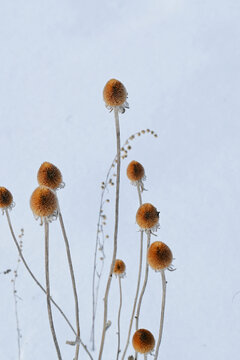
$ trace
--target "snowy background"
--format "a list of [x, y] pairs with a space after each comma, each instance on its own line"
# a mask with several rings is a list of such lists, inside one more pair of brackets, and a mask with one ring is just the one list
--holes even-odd
[[[166, 274], [168, 279], [166, 318], [160, 355], [161, 359], [196, 360], [215, 360], [238, 359], [240, 350], [240, 291], [239, 192], [239, 123], [240, 3], [236, 0], [181, 0], [144, 1], [106, 0], [99, 1], [49, 0], [36, 1], [30, 0], [8, 1], [0, 0], [0, 137], [1, 151], [0, 186], [5, 186], [12, 192], [16, 205], [10, 216], [17, 234], [24, 228], [24, 253], [35, 274], [44, 283], [44, 251], [43, 228], [33, 219], [28, 200], [37, 185], [36, 174], [42, 161], [52, 162], [61, 169], [66, 186], [58, 195], [71, 245], [80, 301], [81, 338], [90, 348], [91, 310], [91, 280], [101, 183], [115, 154], [115, 135], [113, 115], [108, 113], [102, 99], [102, 90], [107, 80], [113, 77], [122, 81], [128, 90], [130, 108], [121, 118], [121, 136], [123, 140], [139, 130], [149, 128], [157, 132], [158, 138], [145, 135], [136, 140], [128, 158], [122, 163], [119, 244], [118, 254], [127, 264], [127, 276], [123, 282], [122, 340], [125, 341], [131, 307], [136, 286], [139, 247], [139, 234], [135, 219], [138, 202], [136, 189], [130, 185], [125, 173], [128, 161], [139, 160], [145, 167], [147, 178], [144, 202], [151, 202], [161, 211], [161, 227], [157, 237], [170, 246], [174, 254], [177, 271]], [[17, 286], [19, 301], [19, 317], [22, 334], [21, 347], [23, 360], [55, 359], [56, 355], [48, 324], [45, 298], [21, 264]], [[0, 360], [17, 360], [17, 340], [11, 279], [12, 273], [4, 276], [3, 271], [16, 267], [17, 252], [10, 235], [5, 216], [0, 216]], [[57, 220], [50, 227], [51, 280], [52, 294], [74, 323], [74, 305], [63, 240]], [[161, 285], [159, 274], [150, 271], [148, 287], [143, 303], [140, 327], [148, 328], [157, 338], [160, 311]], [[116, 357], [117, 345], [116, 327], [118, 303], [117, 281], [112, 280], [109, 315], [113, 326], [108, 330], [103, 359], [110, 360]], [[58, 313], [54, 311], [57, 334], [64, 359], [73, 359], [73, 348], [65, 344], [65, 340], [74, 340], [73, 335]], [[110, 237], [106, 242], [107, 259], [110, 260], [113, 223], [114, 187], [109, 194], [111, 201], [105, 211], [108, 218], [106, 230]], [[99, 345], [103, 319], [102, 299], [106, 281], [103, 277], [97, 317], [97, 340]], [[81, 348], [81, 360], [89, 359]], [[105, 265], [106, 274], [109, 268], [108, 260]], [[134, 353], [130, 344], [128, 355]]]

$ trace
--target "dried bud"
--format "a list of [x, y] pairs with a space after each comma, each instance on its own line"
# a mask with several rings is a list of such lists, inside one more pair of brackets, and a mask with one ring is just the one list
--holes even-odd
[[143, 179], [145, 175], [144, 167], [138, 162], [133, 160], [133, 161], [130, 162], [127, 168], [127, 177], [133, 182], [135, 182]]
[[117, 108], [119, 112], [124, 113], [126, 108], [129, 108], [127, 101], [126, 102], [127, 96], [127, 92], [124, 86], [120, 81], [115, 79], [110, 79], [106, 84], [103, 91], [103, 96], [106, 106], [111, 110], [113, 110], [113, 108]]
[[0, 187], [0, 210], [1, 208], [4, 212], [5, 209], [11, 209], [14, 205], [13, 201], [13, 197], [10, 191], [4, 187]]
[[134, 333], [132, 341], [133, 346], [136, 352], [143, 353], [141, 354], [146, 354], [150, 353], [153, 349], [155, 345], [155, 341], [154, 337], [151, 332], [145, 329], [139, 329]]
[[147, 257], [149, 265], [155, 270], [158, 271], [163, 270], [167, 268], [171, 265], [173, 258], [173, 257], [172, 253], [170, 249], [165, 243], [158, 241], [154, 242], [153, 242], [149, 248]]
[[30, 205], [33, 212], [36, 217], [41, 217], [41, 218], [45, 217], [51, 220], [57, 215], [57, 206], [58, 208], [57, 198], [54, 192], [50, 189], [49, 188], [40, 186], [41, 187], [36, 188], [32, 194], [30, 201]]
[[116, 276], [124, 277], [125, 273], [126, 267], [125, 263], [121, 260], [120, 259], [116, 259], [113, 272]]
[[37, 177], [39, 185], [44, 186], [46, 186], [54, 190], [55, 190], [64, 186], [63, 182], [62, 181], [62, 175], [59, 169], [54, 165], [48, 162], [44, 162], [40, 167], [38, 171]]
[[141, 228], [145, 230], [157, 230], [157, 229], [159, 226], [159, 213], [155, 207], [151, 204], [150, 203], [146, 203], [142, 205], [141, 205], [138, 210], [136, 216], [136, 221], [137, 223], [140, 227]]

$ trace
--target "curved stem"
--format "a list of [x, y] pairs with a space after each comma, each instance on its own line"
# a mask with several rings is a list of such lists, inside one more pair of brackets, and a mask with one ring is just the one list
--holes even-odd
[[164, 316], [165, 309], [166, 295], [166, 284], [165, 271], [163, 270], [161, 271], [162, 283], [162, 298], [161, 315], [160, 322], [159, 335], [157, 344], [155, 353], [154, 360], [157, 360], [158, 356], [159, 349], [161, 342], [163, 330]]
[[118, 275], [119, 285], [120, 301], [119, 305], [118, 318], [118, 333], [117, 331], [118, 337], [118, 342], [117, 355], [116, 360], [118, 360], [121, 349], [120, 351], [120, 319], [122, 304], [122, 292], [121, 281], [121, 277], [119, 276]]
[[[149, 267], [147, 259], [148, 249], [150, 245], [151, 232], [149, 231], [148, 230], [147, 237], [147, 242], [146, 257], [146, 261], [145, 276], [143, 285], [139, 298], [136, 315], [135, 317], [136, 321], [136, 330], [140, 329], [139, 328], [139, 318], [141, 306], [142, 301], [143, 297], [146, 288], [148, 277], [148, 275]], [[137, 359], [137, 353], [135, 353], [135, 359]]]
[[[25, 259], [21, 249], [16, 238], [12, 225], [8, 210], [6, 209], [5, 211], [10, 231], [13, 239], [18, 251], [20, 257], [25, 267], [29, 274], [42, 291], [46, 294], [46, 290], [45, 289], [37, 279], [29, 267]], [[50, 299], [52, 303], [58, 310], [65, 320], [75, 335], [77, 335], [77, 334], [74, 328], [69, 320], [60, 307], [54, 300], [51, 296]], [[80, 338], [80, 342], [83, 347], [90, 358], [92, 360], [94, 360], [93, 359], [85, 344], [83, 343], [81, 339]]]
[[56, 336], [56, 334], [54, 326], [52, 314], [50, 296], [50, 289], [49, 268], [49, 226], [48, 222], [45, 217], [44, 219], [45, 237], [45, 273], [46, 285], [47, 305], [48, 315], [50, 327], [56, 350], [58, 357], [59, 360], [62, 360], [62, 358], [60, 350]]
[[99, 360], [102, 358], [103, 349], [105, 340], [107, 320], [108, 302], [108, 298], [112, 277], [112, 275], [116, 258], [117, 250], [117, 240], [118, 228], [119, 206], [119, 201], [120, 179], [120, 137], [119, 116], [118, 111], [115, 107], [114, 109], [115, 121], [116, 130], [117, 148], [117, 169], [116, 186], [116, 190], [115, 213], [115, 218], [114, 239], [114, 243], [112, 261], [108, 278], [104, 299], [104, 314], [103, 325], [102, 336], [99, 354]]
[[[70, 248], [63, 220], [61, 212], [59, 207], [58, 205], [59, 211], [59, 220], [61, 227], [62, 232], [65, 243], [68, 261], [71, 278], [73, 291], [75, 303], [75, 314], [76, 320], [77, 336], [79, 339], [80, 335], [80, 331], [79, 312], [79, 306], [76, 285], [74, 273], [71, 256]], [[80, 343], [78, 341], [76, 344], [75, 359], [73, 360], [78, 360]]]
[[[136, 293], [134, 301], [132, 313], [129, 327], [127, 340], [126, 344], [122, 358], [122, 360], [124, 360], [130, 341], [131, 331], [134, 317], [137, 301], [139, 293], [140, 284], [142, 269], [142, 263], [143, 243], [143, 232], [141, 229], [140, 236], [140, 254], [139, 267], [138, 276]], [[139, 184], [137, 186], [140, 207], [142, 204], [142, 199], [141, 192]]]

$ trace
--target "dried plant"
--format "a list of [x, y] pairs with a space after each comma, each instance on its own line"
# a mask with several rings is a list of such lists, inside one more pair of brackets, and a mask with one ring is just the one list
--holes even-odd
[[[66, 341], [67, 344], [75, 346], [75, 353], [74, 360], [78, 360], [80, 355], [80, 345], [82, 346], [89, 358], [93, 360], [93, 356], [83, 342], [80, 335], [79, 304], [73, 264], [69, 243], [57, 194], [57, 190], [64, 187], [61, 171], [54, 165], [45, 161], [40, 167], [37, 174], [37, 178], [39, 185], [32, 194], [30, 201], [31, 208], [36, 219], [40, 219], [40, 225], [44, 225], [45, 253], [45, 275], [46, 287], [42, 286], [28, 265], [22, 251], [22, 241], [18, 242], [13, 229], [9, 212], [14, 206], [13, 197], [9, 190], [4, 187], [0, 187], [0, 208], [6, 216], [11, 234], [18, 251], [18, 263], [21, 261], [34, 281], [46, 295], [49, 323], [58, 359], [63, 360], [57, 338], [52, 311], [52, 304], [57, 308], [75, 335], [74, 341]], [[125, 87], [119, 80], [111, 79], [106, 84], [103, 91], [103, 97], [106, 106], [114, 115], [116, 134], [116, 154], [105, 178], [101, 185], [101, 194], [100, 205], [95, 246], [92, 285], [92, 321], [91, 336], [92, 350], [95, 350], [95, 324], [98, 298], [105, 257], [106, 239], [110, 239], [110, 234], [106, 234], [104, 228], [107, 223], [107, 216], [105, 206], [110, 202], [109, 193], [106, 199], [108, 187], [115, 186], [115, 200], [113, 250], [104, 293], [103, 316], [102, 330], [98, 355], [98, 360], [104, 359], [104, 348], [107, 331], [112, 323], [108, 318], [108, 303], [113, 273], [117, 276], [119, 287], [119, 305], [117, 315], [117, 345], [116, 360], [118, 360], [121, 352], [121, 340], [126, 331], [121, 326], [121, 316], [123, 301], [122, 285], [121, 281], [125, 274], [126, 266], [122, 260], [117, 259], [120, 191], [120, 181], [121, 161], [128, 157], [128, 152], [132, 149], [130, 142], [144, 134], [150, 134], [157, 138], [157, 133], [149, 129], [143, 130], [130, 136], [121, 147], [120, 140], [120, 134], [119, 113], [124, 114], [129, 107], [127, 100], [127, 92]], [[140, 229], [140, 247], [138, 272], [136, 272], [136, 290], [131, 311], [129, 325], [126, 335], [126, 342], [122, 356], [122, 360], [126, 357], [129, 347], [134, 317], [136, 321], [136, 328], [132, 338], [132, 344], [135, 351], [135, 356], [129, 355], [127, 360], [136, 360], [139, 354], [143, 354], [145, 360], [147, 359], [147, 355], [153, 352], [155, 344], [155, 338], [150, 331], [139, 327], [140, 312], [143, 299], [146, 290], [149, 273], [149, 265], [156, 271], [161, 272], [162, 284], [162, 302], [159, 331], [154, 360], [157, 360], [162, 337], [166, 296], [166, 288], [165, 269], [172, 270], [172, 253], [166, 244], [158, 241], [151, 243], [151, 237], [159, 228], [159, 211], [151, 203], [142, 203], [142, 194], [144, 190], [145, 170], [142, 164], [133, 159], [127, 167], [127, 177], [136, 188], [139, 205], [136, 214], [136, 221]], [[75, 318], [76, 322], [75, 329], [63, 311], [51, 296], [49, 265], [49, 224], [58, 218], [65, 245], [75, 304]], [[146, 247], [146, 254], [145, 273], [142, 280], [143, 236], [147, 236]], [[18, 338], [18, 356], [20, 360], [20, 329], [16, 315]], [[17, 268], [14, 273], [14, 287], [16, 283]], [[17, 315], [17, 305], [15, 296], [15, 310]], [[142, 288], [140, 293], [141, 279], [142, 281]]]

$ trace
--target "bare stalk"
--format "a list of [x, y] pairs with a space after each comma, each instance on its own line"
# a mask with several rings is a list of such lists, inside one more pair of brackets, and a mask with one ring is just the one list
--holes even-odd
[[118, 229], [119, 207], [119, 201], [120, 179], [120, 135], [119, 118], [118, 109], [114, 108], [115, 122], [116, 129], [117, 149], [117, 169], [116, 186], [116, 190], [115, 213], [115, 218], [114, 239], [114, 243], [112, 261], [108, 278], [104, 299], [104, 314], [103, 325], [102, 336], [99, 354], [99, 360], [102, 358], [103, 349], [105, 340], [107, 320], [108, 302], [108, 297], [111, 283], [114, 266], [116, 258], [117, 250], [117, 241]]
[[117, 355], [116, 360], [118, 360], [121, 349], [120, 351], [120, 319], [122, 304], [122, 292], [121, 281], [121, 277], [119, 276], [118, 275], [119, 285], [120, 301], [119, 305], [118, 318], [118, 333], [117, 331], [118, 337], [118, 342]]
[[45, 217], [44, 219], [45, 235], [45, 273], [46, 285], [47, 305], [48, 315], [50, 327], [56, 350], [58, 357], [59, 360], [62, 360], [62, 358], [60, 350], [56, 336], [56, 334], [54, 326], [52, 314], [50, 296], [50, 289], [49, 268], [49, 225], [48, 221]]
[[[143, 243], [143, 232], [141, 229], [140, 236], [140, 254], [139, 267], [138, 276], [136, 293], [133, 306], [132, 314], [131, 316], [129, 328], [127, 340], [126, 344], [122, 358], [122, 360], [124, 360], [130, 341], [131, 331], [134, 317], [137, 301], [139, 293], [140, 284], [142, 269], [142, 263]], [[141, 207], [142, 204], [142, 198], [141, 193], [140, 186], [138, 183], [137, 187], [139, 199], [139, 203]]]
[[155, 357], [154, 355], [154, 360], [157, 360], [158, 356], [159, 349], [161, 342], [163, 330], [164, 316], [165, 309], [166, 295], [166, 284], [165, 271], [163, 270], [161, 271], [162, 283], [162, 300], [161, 313], [160, 324], [158, 341], [156, 346]]
[[144, 360], [147, 360], [147, 354], [144, 354]]
[[[7, 209], [5, 210], [9, 227], [12, 237], [16, 246], [18, 250], [19, 255], [25, 267], [30, 275], [34, 281], [45, 294], [46, 294], [46, 290], [45, 289], [37, 279], [29, 267], [25, 259], [21, 249], [16, 238], [11, 222], [9, 213]], [[51, 296], [50, 299], [52, 303], [58, 310], [65, 320], [75, 335], [77, 335], [77, 334], [71, 323], [60, 307], [54, 300]], [[93, 359], [85, 344], [83, 343], [81, 339], [80, 338], [80, 342], [83, 347], [90, 358], [92, 360], [94, 360]]]
[[[139, 318], [141, 305], [144, 293], [146, 288], [148, 277], [149, 266], [148, 264], [147, 257], [148, 249], [150, 245], [151, 232], [149, 230], [147, 233], [147, 242], [146, 257], [146, 261], [145, 276], [143, 285], [139, 298], [136, 315], [135, 317], [136, 321], [136, 330], [140, 329], [139, 328]], [[135, 359], [137, 359], [137, 353], [135, 353]]]
[[[68, 261], [71, 278], [73, 291], [75, 303], [75, 312], [76, 322], [77, 334], [77, 338], [80, 338], [80, 331], [79, 312], [79, 307], [78, 298], [74, 273], [71, 256], [70, 248], [63, 220], [61, 212], [59, 206], [59, 219], [63, 236], [65, 243]], [[78, 341], [76, 344], [75, 359], [73, 360], [78, 360], [80, 343]]]

